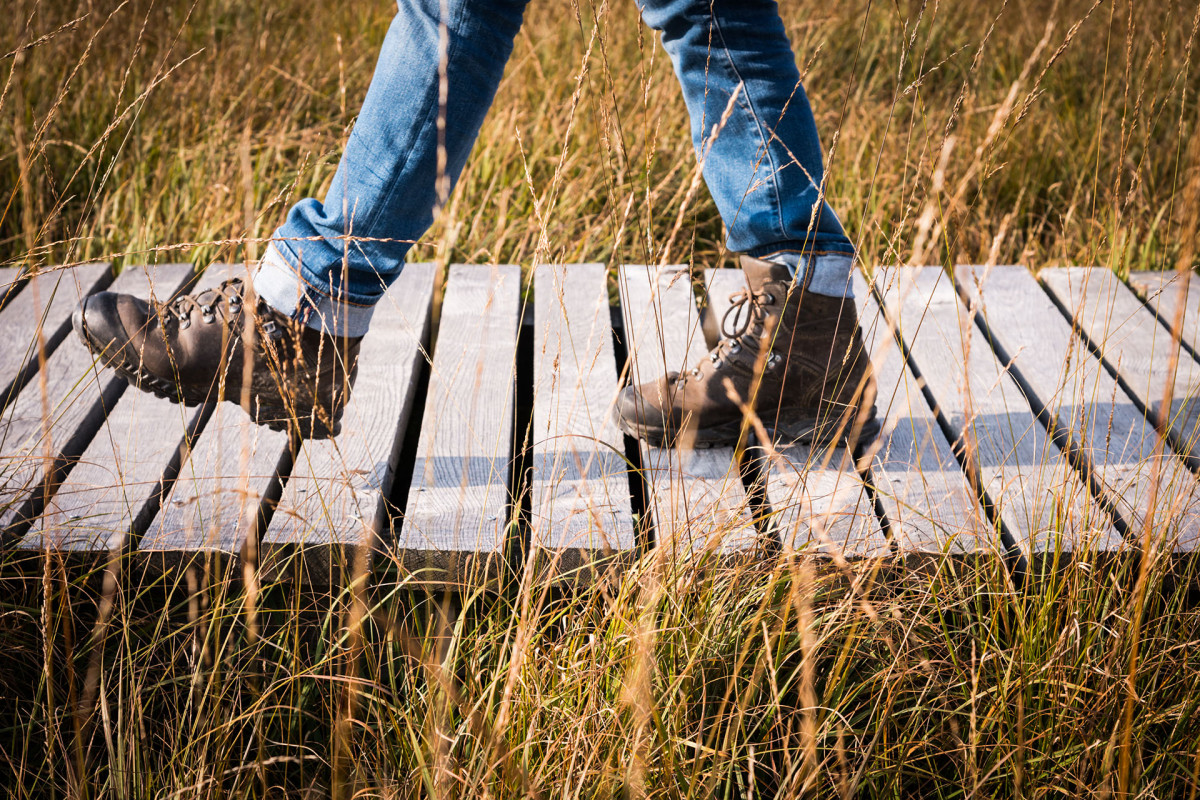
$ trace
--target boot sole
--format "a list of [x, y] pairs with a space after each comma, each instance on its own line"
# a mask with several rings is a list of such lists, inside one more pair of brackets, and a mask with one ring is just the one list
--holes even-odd
[[[73, 327], [88, 350], [101, 358], [105, 366], [112, 369], [134, 387], [162, 399], [190, 408], [215, 402], [207, 388], [203, 391], [193, 389], [150, 374], [124, 357], [124, 348], [111, 349], [116, 342], [101, 343], [91, 338], [82, 319], [82, 309], [76, 309], [72, 319]], [[247, 412], [256, 423], [278, 432], [289, 433], [294, 432], [302, 439], [323, 439], [337, 436], [341, 429], [340, 413], [331, 427], [310, 416], [293, 418], [286, 408], [275, 406], [259, 405], [257, 413]]]
[[617, 414], [614, 409], [613, 418], [620, 430], [627, 435], [643, 441], [654, 447], [667, 448], [672, 447], [681, 439], [689, 439], [689, 444], [692, 449], [702, 450], [735, 445], [741, 436], [741, 422], [703, 429], [696, 428], [666, 431], [667, 429], [639, 426], [628, 422]]
[[794, 423], [766, 427], [775, 442], [782, 445], [801, 444], [816, 448], [826, 448], [832, 446], [863, 447], [873, 442], [881, 432], [882, 426], [877, 416], [873, 416], [864, 422], [853, 441], [854, 426], [843, 427], [825, 422], [819, 422], [814, 418], [803, 419]]
[[[681, 431], [668, 431], [663, 428], [637, 425], [618, 415], [614, 408], [613, 419], [621, 431], [632, 437], [641, 440], [654, 447], [672, 447], [682, 439], [695, 438], [690, 443], [691, 448], [700, 450], [737, 445], [742, 438], [742, 426], [740, 421], [703, 429], [685, 429]], [[851, 444], [849, 437], [853, 430], [838, 430], [837, 426], [821, 423], [815, 418], [804, 418], [785, 425], [765, 426], [773, 441], [779, 446], [800, 445], [822, 448], [832, 445], [847, 446]], [[879, 418], [874, 416], [863, 424], [852, 444], [856, 447], [863, 447], [876, 440], [882, 428]]]

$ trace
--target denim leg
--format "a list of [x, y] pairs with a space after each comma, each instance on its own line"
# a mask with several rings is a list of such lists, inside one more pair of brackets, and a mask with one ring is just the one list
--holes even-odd
[[[849, 295], [854, 248], [837, 217], [819, 193], [824, 173], [816, 125], [775, 0], [637, 0], [645, 23], [662, 33], [662, 41], [678, 77], [691, 120], [691, 133], [698, 156], [705, 157], [703, 175], [728, 231], [728, 249], [789, 264], [811, 291], [838, 296]], [[714, 132], [738, 84], [743, 85], [730, 117], [709, 147]]]
[[[401, 271], [407, 251], [430, 227], [438, 200], [439, 25], [443, 18], [439, 0], [402, 0], [388, 32], [368, 91], [325, 200], [305, 199], [294, 206], [263, 257], [254, 280], [255, 291], [273, 307], [313, 327], [340, 335], [357, 336], [366, 332], [374, 305]], [[447, 95], [445, 118], [446, 174], [452, 187], [461, 172], [495, 94], [521, 24], [526, 0], [448, 0]]]

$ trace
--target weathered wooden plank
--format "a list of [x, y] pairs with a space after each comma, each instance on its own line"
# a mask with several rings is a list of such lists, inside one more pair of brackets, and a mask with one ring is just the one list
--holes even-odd
[[[1181, 300], [1180, 289], [1181, 279], [1178, 271], [1136, 272], [1130, 275], [1129, 284], [1155, 313], [1161, 323], [1170, 331], [1175, 324], [1179, 304]], [[1191, 351], [1193, 358], [1200, 356], [1200, 279], [1190, 270], [1184, 274], [1187, 285], [1182, 297], [1184, 312], [1180, 332], [1181, 340]]]
[[[263, 503], [277, 496], [280, 469], [290, 458], [288, 434], [257, 425], [239, 406], [227, 401], [216, 405], [201, 434], [182, 464], [163, 501], [161, 509], [139, 542], [139, 552], [160, 562], [169, 564], [198, 552], [208, 551], [233, 555], [240, 552], [248, 535], [255, 533]], [[249, 279], [244, 265], [213, 264], [205, 271], [196, 287], [199, 292], [233, 276]]]
[[16, 296], [24, 285], [21, 268], [15, 267], [4, 267], [0, 269], [0, 309], [2, 309], [12, 298]]
[[159, 507], [166, 477], [174, 474], [206, 416], [206, 407], [189, 408], [132, 388], [122, 394], [116, 406], [37, 521], [21, 541], [22, 547], [82, 552], [124, 549], [130, 537], [144, 532]]
[[[39, 381], [26, 386], [0, 417], [0, 483], [0, 529], [15, 533], [35, 519], [46, 499], [54, 493], [55, 484], [82, 453], [126, 386], [125, 381], [101, 366], [81, 341], [74, 336], [63, 343], [45, 362], [45, 394]], [[148, 297], [153, 289], [171, 293], [191, 275], [188, 265], [168, 265], [151, 269], [133, 268], [124, 270], [113, 285], [113, 290]], [[59, 291], [65, 297], [68, 287], [65, 281]]]
[[853, 284], [865, 346], [871, 356], [877, 384], [877, 408], [884, 426], [878, 439], [866, 448], [858, 464], [873, 487], [889, 523], [893, 544], [899, 553], [997, 553], [1003, 549], [999, 533], [986, 517], [933, 412], [922, 393], [921, 383], [908, 367], [893, 331], [862, 275], [854, 273]]
[[[1129, 387], [1131, 395], [1152, 420], [1159, 418], [1169, 382], [1173, 380], [1172, 400], [1168, 409], [1172, 444], [1195, 465], [1200, 465], [1200, 365], [1174, 343], [1171, 334], [1156, 321], [1153, 315], [1129, 289], [1107, 268], [1071, 267], [1041, 270], [1039, 277], [1063, 307], [1071, 313], [1079, 329], [1102, 355], [1109, 368]], [[1173, 365], [1171, 355], [1174, 348], [1180, 355]]]
[[[1135, 534], [1141, 534], [1148, 520], [1155, 535], [1179, 549], [1194, 549], [1200, 542], [1200, 489], [1193, 475], [1159, 438], [1154, 428], [1131, 399], [1075, 335], [1069, 322], [1061, 314], [1025, 267], [958, 267], [954, 275], [961, 292], [982, 311], [998, 354], [1036, 406], [1044, 409], [1070, 438], [1069, 447], [1086, 461], [1094, 479], [1101, 485], [1108, 500]], [[1166, 455], [1156, 458], [1156, 447]]]
[[961, 447], [1014, 543], [1025, 556], [1051, 556], [1060, 551], [1079, 551], [1092, 547], [1105, 550], [1117, 548], [1122, 540], [1105, 513], [1093, 501], [1079, 477], [1045, 433], [1011, 375], [999, 363], [983, 335], [958, 298], [950, 278], [937, 268], [879, 269], [875, 283], [882, 291], [890, 318], [896, 324], [919, 372], [951, 430], [957, 447]]
[[278, 486], [278, 474], [288, 458], [288, 435], [255, 424], [241, 408], [230, 402], [223, 402], [216, 405], [198, 440], [184, 461], [156, 518], [139, 542], [139, 552], [171, 563], [192, 553], [206, 551], [235, 555], [241, 552], [247, 537], [255, 532], [263, 502], [271, 499]]
[[636, 546], [632, 515], [628, 465], [623, 454], [624, 441], [611, 416], [618, 385], [607, 290], [607, 270], [601, 264], [539, 265], [534, 274], [535, 307], [532, 508], [531, 525], [533, 546], [543, 549], [554, 571], [575, 572], [608, 557], [631, 554]]
[[46, 356], [50, 355], [64, 339], [70, 329], [70, 317], [83, 297], [100, 289], [111, 280], [111, 265], [107, 263], [89, 263], [70, 268], [43, 272], [33, 277], [4, 306], [0, 314], [0, 333], [4, 338], [5, 346], [0, 348], [0, 409], [13, 400], [38, 367], [38, 334], [42, 336]]
[[[761, 441], [755, 450], [763, 455], [766, 496], [775, 532], [785, 550], [814, 549], [848, 558], [882, 556], [891, 551], [874, 510], [874, 504], [856, 468], [853, 455], [844, 448], [813, 448], [806, 445], [765, 445]], [[721, 319], [732, 305], [731, 295], [746, 289], [745, 273], [739, 269], [713, 269], [706, 271], [708, 309], [714, 318]]]
[[361, 345], [354, 387], [343, 415], [340, 435], [331, 439], [305, 441], [301, 446], [261, 546], [261, 553], [278, 569], [286, 565], [286, 557], [300, 550], [308, 576], [313, 580], [344, 562], [351, 548], [366, 547], [368, 552], [378, 546], [388, 524], [386, 503], [416, 391], [416, 377], [428, 344], [435, 273], [434, 263], [408, 264], [377, 306], [369, 330]]
[[520, 305], [520, 271], [518, 267], [452, 265], [447, 283], [406, 513], [396, 546], [399, 563], [419, 579], [465, 582], [490, 577], [502, 558], [508, 521], [509, 482], [513, 442], [516, 342]]
[[[665, 548], [668, 556], [709, 551], [732, 554], [749, 549], [758, 542], [742, 481], [732, 448], [691, 449], [685, 441], [675, 448], [656, 448], [640, 442], [640, 450], [658, 548]], [[673, 267], [622, 266], [620, 274], [620, 290], [631, 363], [630, 382], [635, 383], [651, 382], [666, 371], [684, 371], [694, 365], [706, 350], [687, 268]]]
[[[74, 467], [22, 541], [24, 547], [38, 548], [51, 547], [69, 551], [118, 550], [124, 547], [129, 535], [143, 532], [158, 509], [164, 480], [176, 471], [184, 451], [205, 417], [205, 408], [187, 408], [145, 392], [132, 389], [123, 393]], [[188, 264], [154, 267], [153, 281], [147, 280], [152, 298], [165, 301], [188, 284], [193, 269]], [[202, 277], [201, 291], [209, 279]], [[143, 268], [127, 268], [124, 274]]]

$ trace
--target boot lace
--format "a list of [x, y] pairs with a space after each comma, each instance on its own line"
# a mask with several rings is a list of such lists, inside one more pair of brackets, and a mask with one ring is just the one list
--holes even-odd
[[[761, 325], [768, 315], [767, 308], [776, 302], [776, 296], [769, 292], [755, 292], [749, 289], [744, 289], [729, 295], [730, 306], [721, 318], [721, 330], [724, 335], [708, 355], [716, 370], [722, 369], [727, 362], [728, 356], [737, 355], [743, 348], [744, 337], [751, 332], [752, 325], [760, 326], [759, 330], [753, 331], [753, 335], [758, 335]], [[689, 377], [700, 378], [702, 373], [697, 366], [680, 378], [680, 382], [686, 382]]]
[[[730, 306], [722, 317], [721, 326], [726, 338], [720, 341], [739, 340], [749, 330], [751, 323], [761, 323], [767, 316], [766, 306], [774, 305], [776, 297], [768, 292], [756, 292], [746, 289], [734, 293], [729, 296]], [[749, 307], [744, 319], [742, 318], [743, 308]]]
[[232, 278], [221, 282], [218, 286], [195, 295], [184, 295], [177, 298], [169, 304], [169, 310], [179, 323], [180, 328], [190, 327], [193, 311], [199, 311], [204, 322], [210, 324], [216, 321], [218, 306], [223, 302], [230, 315], [236, 314], [241, 310], [243, 303], [243, 282], [241, 278]]

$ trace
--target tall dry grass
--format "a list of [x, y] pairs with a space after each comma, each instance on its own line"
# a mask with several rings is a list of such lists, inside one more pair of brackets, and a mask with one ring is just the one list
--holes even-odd
[[[20, 577], [6, 560], [0, 609], [0, 778], [14, 797], [423, 796], [446, 797], [1195, 796], [1199, 788], [1200, 621], [1189, 577], [1165, 555], [1097, 570], [1086, 558], [1020, 583], [998, 562], [944, 559], [924, 569], [866, 563], [829, 571], [804, 560], [727, 570], [703, 562], [667, 571], [649, 557], [611, 582], [567, 594], [541, 590], [429, 598], [383, 570], [367, 591], [307, 592], [285, 582], [247, 588], [212, 568], [158, 582], [130, 573], [107, 585], [101, 568]], [[867, 261], [1101, 263], [1119, 271], [1191, 265], [1196, 210], [1180, 200], [1194, 175], [1196, 6], [1179, 3], [844, 4], [801, 3], [783, 9], [829, 153], [831, 198]], [[384, 4], [78, 3], [21, 2], [0, 36], [4, 81], [0, 103], [0, 262], [34, 269], [98, 258], [131, 263], [253, 259], [292, 201], [323, 191], [363, 93], [391, 10]], [[717, 263], [723, 256], [719, 217], [702, 192], [687, 203], [693, 162], [682, 103], [665, 57], [628, 6], [534, 5], [492, 112], [451, 203], [413, 257], [478, 262], [584, 261]]]
[[[1197, 168], [1186, 147], [1195, 132], [1194, 3], [1001, 2], [997, 4], [787, 4], [784, 13], [829, 156], [829, 196], [868, 261], [894, 261], [911, 253], [927, 203], [946, 204], [934, 182], [939, 160], [947, 150], [941, 185], [962, 188], [932, 255], [946, 263], [981, 263], [991, 251], [1002, 219], [1012, 217], [996, 255], [1000, 262], [1105, 264], [1119, 270], [1173, 266], [1189, 224], [1178, 191]], [[294, 200], [323, 192], [363, 94], [391, 11], [388, 3], [353, 3], [324, 8], [292, 2], [248, 9], [231, 2], [136, 2], [124, 3], [16, 3], [0, 47], [5, 52], [0, 262], [41, 265], [104, 257], [207, 261], [255, 256], [259, 246], [234, 240], [269, 236]], [[628, 3], [598, 6], [533, 6], [491, 113], [451, 205], [415, 256], [530, 264], [542, 244], [547, 260], [642, 261], [659, 255], [687, 191], [693, 161], [683, 107], [669, 64]], [[687, 229], [667, 259], [715, 263], [722, 255], [719, 217], [702, 191], [686, 210]]]
[[[938, 570], [895, 569], [850, 589], [844, 576], [796, 559], [759, 572], [676, 568], [668, 580], [633, 569], [617, 584], [560, 598], [470, 597], [448, 628], [439, 603], [383, 581], [369, 595], [361, 645], [352, 645], [340, 616], [349, 600], [307, 597], [288, 584], [262, 587], [256, 636], [248, 636], [242, 596], [234, 586], [208, 586], [199, 612], [180, 596], [165, 605], [162, 591], [130, 581], [118, 596], [117, 622], [100, 642], [90, 637], [95, 601], [82, 580], [53, 596], [48, 616], [5, 601], [4, 775], [12, 796], [183, 797], [263, 796], [514, 797], [1095, 796], [1189, 797], [1196, 787], [1197, 675], [1195, 602], [1156, 565], [1151, 571], [1140, 635], [1126, 617], [1132, 585], [1128, 571], [1065, 570], [1024, 590], [1012, 586], [1000, 567], [943, 562]], [[1130, 748], [1123, 747], [1126, 664], [1135, 645], [1141, 654]], [[75, 714], [84, 698], [67, 694], [96, 656], [104, 663], [86, 713]], [[354, 692], [354, 715], [345, 713], [346, 691]]]

